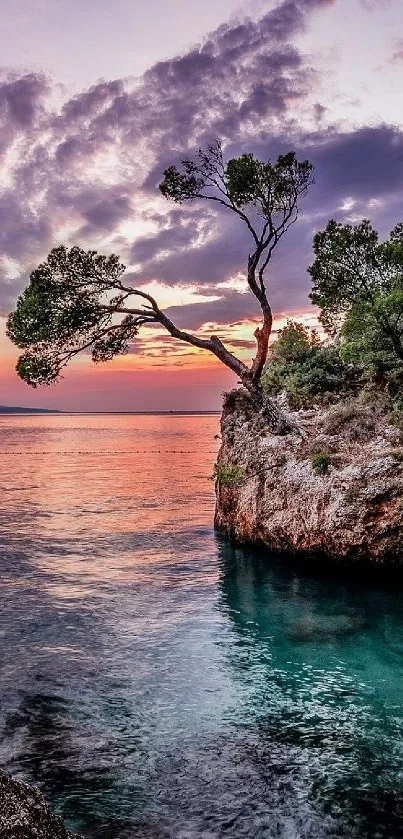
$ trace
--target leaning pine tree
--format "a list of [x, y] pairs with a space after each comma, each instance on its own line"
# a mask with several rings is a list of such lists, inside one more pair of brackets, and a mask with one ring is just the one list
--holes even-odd
[[91, 352], [94, 362], [106, 361], [127, 351], [143, 325], [156, 324], [165, 328], [172, 337], [212, 353], [237, 375], [258, 408], [264, 407], [273, 428], [282, 434], [292, 428], [273, 402], [264, 399], [260, 378], [266, 362], [273, 318], [265, 283], [265, 273], [275, 248], [298, 216], [299, 202], [313, 181], [311, 164], [307, 161], [299, 162], [293, 152], [279, 156], [275, 163], [260, 161], [251, 153], [223, 162], [221, 143], [217, 142], [198, 152], [194, 160], [184, 160], [180, 169], [173, 165], [165, 171], [160, 190], [165, 197], [177, 203], [199, 200], [214, 202], [237, 215], [250, 232], [252, 248], [247, 261], [247, 282], [262, 311], [262, 325], [255, 330], [256, 354], [249, 367], [227, 349], [219, 337], [202, 338], [178, 328], [150, 294], [125, 284], [122, 278], [125, 268], [117, 255], [105, 256], [76, 247], [68, 248], [61, 246], [53, 249], [45, 261], [31, 273], [29, 285], [18, 299], [16, 310], [8, 317], [7, 334], [16, 345], [24, 350], [17, 363], [17, 371], [20, 377], [33, 387], [54, 382], [71, 358], [84, 351]]

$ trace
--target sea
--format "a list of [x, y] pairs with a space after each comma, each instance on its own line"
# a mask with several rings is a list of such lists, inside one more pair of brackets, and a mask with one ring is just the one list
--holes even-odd
[[0, 417], [0, 767], [39, 787], [68, 827], [91, 839], [323, 839], [396, 839], [403, 836], [403, 588], [374, 579], [349, 579], [328, 574], [325, 566], [314, 574], [266, 551], [232, 543], [213, 530], [214, 500], [213, 467], [219, 444], [219, 414], [161, 414], [157, 415], [32, 415]]

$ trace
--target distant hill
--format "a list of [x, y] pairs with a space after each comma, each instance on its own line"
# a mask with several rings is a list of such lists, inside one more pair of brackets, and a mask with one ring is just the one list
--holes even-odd
[[34, 408], [15, 406], [10, 406], [0, 405], [0, 414], [38, 414], [47, 413], [55, 414], [60, 413], [59, 411], [40, 408]]

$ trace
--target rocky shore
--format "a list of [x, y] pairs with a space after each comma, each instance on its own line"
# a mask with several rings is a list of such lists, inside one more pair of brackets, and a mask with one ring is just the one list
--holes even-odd
[[221, 423], [221, 444], [216, 469], [216, 527], [239, 541], [264, 544], [272, 551], [294, 554], [298, 557], [367, 565], [403, 571], [403, 450], [402, 429], [392, 425], [382, 409], [354, 400], [324, 409], [315, 407], [309, 410], [294, 412], [290, 417], [301, 432], [281, 436], [271, 433], [262, 414], [254, 411], [246, 391], [239, 389], [230, 392], [225, 399]]
[[68, 832], [60, 819], [53, 814], [41, 793], [34, 787], [13, 778], [5, 772], [0, 771], [0, 838], [5, 839], [80, 839], [79, 835]]

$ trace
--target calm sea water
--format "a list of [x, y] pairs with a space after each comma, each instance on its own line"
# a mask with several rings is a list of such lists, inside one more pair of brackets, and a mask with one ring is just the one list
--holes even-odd
[[388, 839], [403, 836], [403, 591], [304, 575], [266, 555], [231, 545], [214, 534], [212, 468], [217, 448], [218, 416], [164, 416], [0, 417], [1, 469], [0, 552], [0, 765], [17, 775], [39, 784], [67, 823], [88, 837], [173, 839], [366, 837]]

